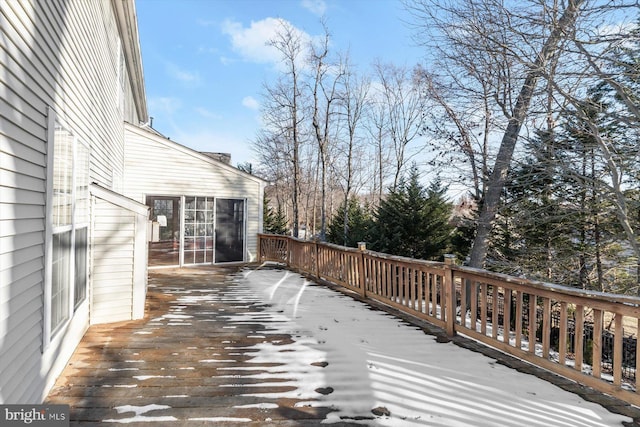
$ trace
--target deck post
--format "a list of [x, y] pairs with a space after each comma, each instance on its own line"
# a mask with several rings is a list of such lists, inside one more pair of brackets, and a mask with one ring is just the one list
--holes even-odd
[[445, 265], [443, 274], [444, 276], [445, 298], [444, 302], [445, 324], [446, 334], [451, 337], [456, 335], [455, 327], [457, 303], [456, 298], [454, 271], [453, 267], [456, 262], [456, 256], [452, 254], [444, 254]]
[[314, 239], [314, 254], [313, 271], [314, 269], [313, 274], [316, 278], [320, 279], [320, 271], [319, 266], [320, 268], [319, 257], [319, 248], [318, 241]]
[[364, 260], [366, 249], [366, 242], [358, 242], [358, 248], [360, 251], [360, 255], [358, 258], [358, 275], [359, 279], [360, 293], [363, 298], [367, 298], [366, 285], [366, 281], [365, 264]]

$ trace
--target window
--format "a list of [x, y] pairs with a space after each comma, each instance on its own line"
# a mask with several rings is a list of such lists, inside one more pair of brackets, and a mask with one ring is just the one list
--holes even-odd
[[71, 281], [70, 272], [71, 231], [62, 231], [64, 232], [54, 233], [52, 248], [53, 253], [52, 272], [51, 311], [51, 324], [52, 332], [55, 332], [60, 326], [69, 316], [69, 289], [67, 285]]
[[75, 140], [73, 168], [74, 168], [74, 182], [73, 213], [74, 248], [73, 246], [74, 260], [74, 310], [86, 299], [87, 293], [88, 251], [88, 239], [90, 200], [89, 185], [90, 179], [89, 175], [90, 167], [90, 152], [88, 147], [78, 139]]
[[51, 194], [51, 231], [50, 282], [49, 316], [50, 334], [54, 335], [71, 316], [74, 310], [86, 299], [87, 290], [89, 204], [89, 167], [90, 155], [89, 148], [70, 132], [56, 121], [53, 136], [53, 158]]

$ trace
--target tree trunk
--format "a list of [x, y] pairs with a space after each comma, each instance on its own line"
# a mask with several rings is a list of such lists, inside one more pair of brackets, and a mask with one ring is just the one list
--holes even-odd
[[478, 268], [482, 268], [485, 264], [493, 222], [496, 216], [502, 191], [504, 187], [512, 158], [521, 128], [528, 112], [537, 82], [544, 70], [545, 65], [555, 53], [560, 42], [575, 23], [580, 7], [585, 0], [569, 0], [567, 7], [543, 46], [533, 66], [528, 72], [518, 95], [514, 110], [502, 139], [493, 170], [489, 179], [483, 205], [478, 219], [477, 230], [470, 256], [470, 266]]

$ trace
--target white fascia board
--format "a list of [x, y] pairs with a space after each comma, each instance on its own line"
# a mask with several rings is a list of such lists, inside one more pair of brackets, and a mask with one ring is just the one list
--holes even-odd
[[93, 182], [90, 186], [90, 191], [91, 195], [133, 212], [139, 215], [142, 215], [148, 218], [149, 210], [148, 206], [99, 185]]

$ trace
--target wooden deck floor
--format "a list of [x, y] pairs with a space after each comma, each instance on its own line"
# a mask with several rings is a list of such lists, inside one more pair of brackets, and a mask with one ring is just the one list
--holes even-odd
[[[435, 337], [420, 339], [422, 333], [403, 326], [414, 324], [375, 310], [370, 302], [363, 311], [353, 299], [326, 289], [306, 290], [304, 314], [287, 327], [275, 326], [284, 319], [294, 318], [304, 286], [301, 278], [289, 275], [291, 283], [280, 285], [288, 273], [273, 271], [250, 276], [259, 287], [247, 286], [247, 276], [233, 281], [235, 269], [206, 268], [158, 270], [150, 272], [146, 314], [144, 320], [91, 326], [45, 403], [71, 405], [71, 425], [94, 426], [112, 424], [178, 426], [212, 425], [225, 426], [313, 426], [331, 420], [333, 426], [364, 425], [404, 425], [407, 415], [415, 425], [518, 425], [523, 409], [535, 426], [567, 426], [566, 418], [584, 418], [583, 412], [590, 408], [584, 426], [621, 425], [617, 413], [640, 419], [629, 405], [588, 390], [581, 394], [583, 387], [539, 370], [460, 336], [453, 339], [457, 346], [442, 344]], [[534, 375], [608, 408], [609, 414], [577, 398], [567, 400], [563, 392], [551, 386], [537, 396], [540, 385]], [[357, 410], [345, 411], [344, 407], [362, 398], [365, 403]], [[347, 310], [327, 315], [326, 307], [330, 304]], [[316, 345], [304, 346], [308, 333], [315, 334]], [[366, 382], [358, 382], [362, 369], [367, 372]], [[268, 276], [277, 284], [261, 287]], [[485, 354], [474, 358], [468, 349]], [[509, 405], [504, 405], [506, 383]], [[477, 424], [478, 407], [484, 415]], [[544, 393], [559, 397], [558, 403]], [[496, 362], [515, 369], [502, 369]], [[410, 356], [417, 346], [421, 351]], [[430, 330], [426, 324], [417, 329]]]
[[[144, 320], [91, 327], [48, 397], [47, 403], [71, 405], [71, 425], [104, 425], [109, 422], [145, 425], [255, 425], [297, 426], [318, 425], [330, 409], [307, 406], [297, 407], [299, 400], [288, 398], [271, 399], [244, 395], [266, 393], [281, 394], [292, 389], [290, 385], [279, 386], [272, 378], [247, 378], [246, 370], [252, 355], [245, 349], [259, 341], [282, 343], [291, 342], [291, 336], [259, 335], [263, 325], [249, 322], [229, 328], [223, 318], [229, 314], [260, 310], [261, 303], [255, 295], [241, 295], [227, 277], [228, 269], [184, 270], [158, 270], [151, 272], [146, 316]], [[319, 360], [309, 369], [322, 369], [323, 361]], [[259, 373], [255, 363], [251, 363], [252, 372]], [[283, 372], [283, 384], [288, 379]], [[264, 364], [266, 368], [277, 364]]]

